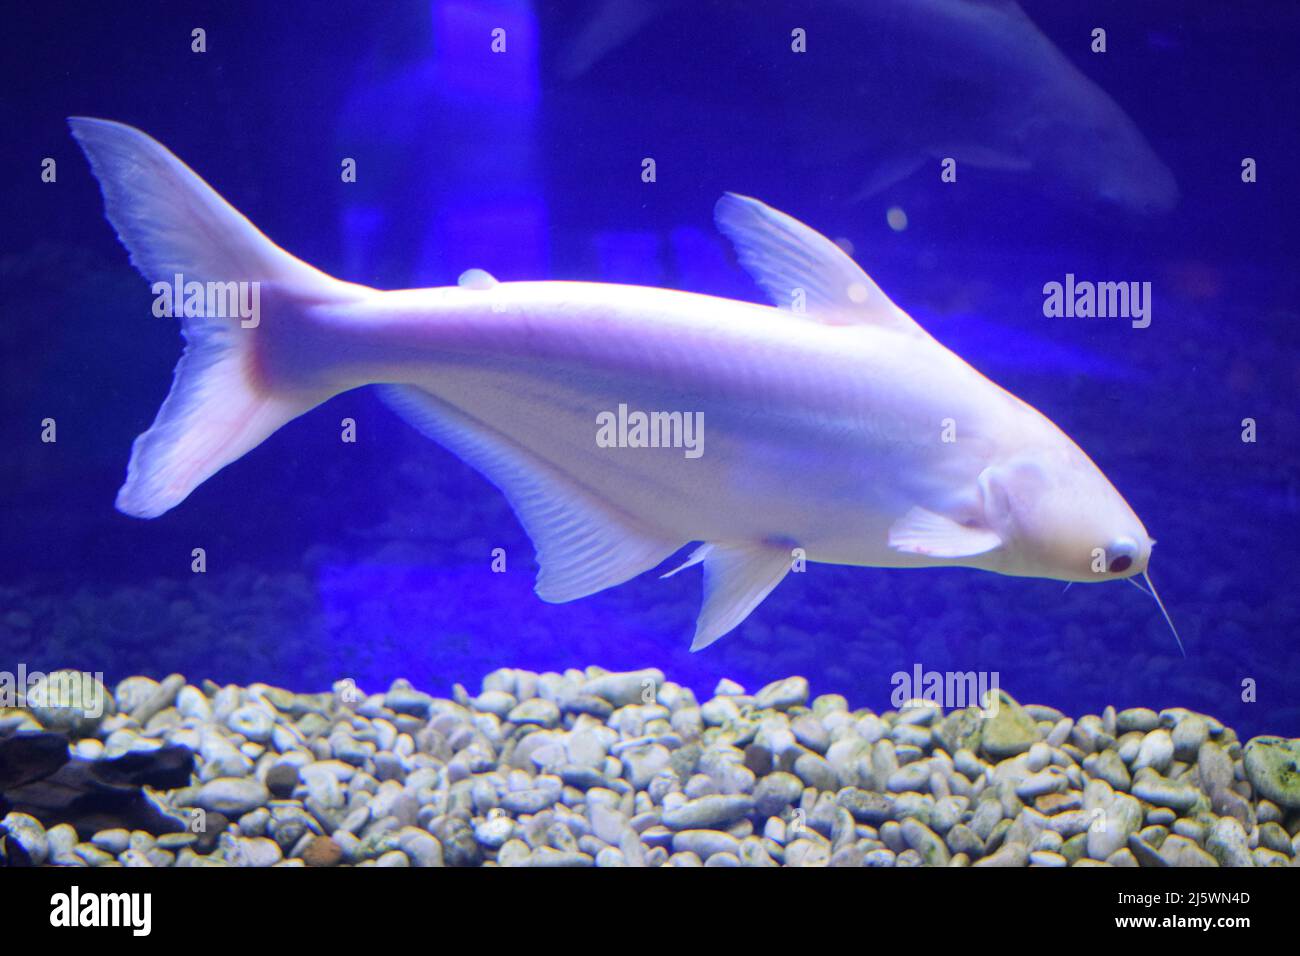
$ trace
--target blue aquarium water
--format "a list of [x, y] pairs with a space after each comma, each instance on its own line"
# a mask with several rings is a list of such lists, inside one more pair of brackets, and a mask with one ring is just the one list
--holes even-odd
[[[1295, 4], [1121, 3], [976, 2], [627, 4], [430, 0], [388, 4], [40, 5], [6, 21], [4, 169], [0, 568], [0, 668], [99, 670], [109, 682], [137, 674], [325, 690], [343, 677], [377, 690], [400, 678], [442, 695], [497, 668], [657, 668], [705, 697], [724, 676], [752, 689], [793, 673], [862, 707], [889, 708], [897, 672], [981, 672], [1021, 699], [1076, 714], [1126, 707], [1185, 707], [1213, 714], [1242, 734], [1300, 735], [1298, 559], [1300, 328], [1295, 180], [1298, 20]], [[714, 203], [726, 190], [758, 198], [835, 240], [934, 338], [1055, 422], [1089, 454], [1159, 542], [1149, 570], [1186, 648], [1185, 657], [1153, 600], [1120, 580], [1081, 585], [960, 568], [892, 570], [813, 563], [786, 578], [736, 630], [700, 652], [688, 650], [702, 598], [699, 568], [662, 580], [655, 572], [567, 604], [538, 599], [533, 545], [503, 495], [473, 468], [399, 419], [369, 387], [343, 393], [289, 423], [161, 516], [143, 521], [114, 509], [132, 445], [166, 397], [182, 342], [106, 222], [100, 190], [66, 124], [74, 114], [128, 122], [167, 146], [281, 247], [334, 277], [382, 289], [446, 286], [474, 267], [505, 281], [565, 279], [651, 286], [766, 302], [712, 222]], [[1121, 283], [1134, 294], [1123, 314], [1092, 318], [1073, 307], [1084, 283]], [[789, 461], [791, 493], [838, 463]]]

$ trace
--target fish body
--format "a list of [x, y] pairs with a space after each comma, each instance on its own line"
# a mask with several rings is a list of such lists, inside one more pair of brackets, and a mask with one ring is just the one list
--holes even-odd
[[[491, 428], [530, 455], [630, 514], [679, 547], [690, 541], [790, 541], [815, 561], [874, 566], [912, 566], [937, 560], [889, 548], [887, 531], [902, 511], [917, 503], [942, 511], [975, 507], [970, 492], [980, 471], [1003, 453], [996, 436], [1051, 427], [1038, 413], [995, 386], [934, 340], [873, 326], [840, 326], [801, 321], [774, 307], [679, 291], [587, 282], [517, 282], [480, 290], [457, 287], [376, 293], [358, 302], [319, 307], [301, 317], [317, 330], [309, 369], [292, 356], [286, 378], [332, 394], [371, 383], [400, 383], [417, 388]], [[621, 405], [637, 410], [701, 412], [705, 453], [691, 460], [676, 448], [607, 448], [596, 445], [598, 413]], [[961, 442], [943, 446], [942, 421], [954, 414], [961, 418]]]
[[[693, 647], [703, 647], [738, 625], [800, 560], [881, 567], [961, 565], [1008, 574], [1091, 582], [1145, 571], [1152, 541], [1125, 501], [1084, 453], [1042, 414], [994, 384], [922, 330], [843, 251], [817, 232], [754, 199], [727, 194], [714, 215], [746, 267], [781, 308], [679, 291], [588, 282], [499, 282], [473, 269], [454, 287], [385, 292], [333, 279], [276, 247], [159, 143], [123, 124], [79, 118], [70, 122], [103, 188], [107, 215], [142, 273], [155, 282], [255, 283], [262, 312], [252, 321], [223, 316], [183, 315], [186, 351], [154, 425], [136, 440], [117, 507], [130, 515], [155, 518], [292, 419], [342, 391], [377, 384], [397, 413], [481, 472], [505, 494], [539, 553], [538, 595], [549, 601], [573, 601], [654, 568], [689, 543], [703, 541], [683, 566], [704, 564], [705, 596]], [[694, 447], [683, 447], [685, 432], [664, 426], [658, 446], [604, 430], [629, 411], [699, 425]]]

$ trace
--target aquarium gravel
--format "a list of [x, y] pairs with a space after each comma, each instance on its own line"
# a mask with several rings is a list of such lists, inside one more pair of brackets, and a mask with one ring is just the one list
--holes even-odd
[[43, 822], [22, 811], [13, 790], [0, 844], [9, 862], [82, 866], [659, 866], [1291, 866], [1300, 856], [1300, 741], [1261, 736], [1244, 744], [1216, 718], [1182, 709], [1129, 709], [1071, 718], [1046, 705], [1019, 704], [1002, 690], [989, 717], [973, 707], [949, 712], [921, 701], [884, 713], [851, 709], [839, 694], [815, 697], [803, 677], [781, 679], [752, 693], [725, 679], [706, 702], [656, 669], [615, 674], [593, 667], [561, 674], [502, 669], [487, 675], [476, 697], [457, 684], [452, 699], [435, 698], [399, 680], [383, 693], [365, 694], [345, 680], [326, 693], [302, 694], [261, 684], [244, 687], [132, 676], [118, 684], [100, 717], [40, 707], [0, 710], [2, 740], [68, 734], [72, 758], [93, 764], [136, 754], [135, 768], [161, 753], [194, 755], [191, 785], [146, 793], [158, 814], [158, 833], [121, 826]]

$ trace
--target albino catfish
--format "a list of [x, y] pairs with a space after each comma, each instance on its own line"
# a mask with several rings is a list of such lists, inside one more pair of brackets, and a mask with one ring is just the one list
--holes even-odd
[[918, 327], [834, 242], [757, 200], [727, 193], [717, 204], [714, 217], [743, 264], [780, 308], [686, 292], [603, 283], [555, 281], [499, 283], [480, 270], [465, 272], [458, 286], [386, 292], [334, 279], [281, 250], [163, 146], [136, 128], [96, 118], [69, 120], [103, 190], [106, 214], [139, 271], [159, 289], [252, 287], [259, 312], [253, 319], [216, 308], [201, 294], [178, 310], [186, 346], [154, 424], [136, 439], [116, 506], [126, 514], [151, 519], [178, 505], [203, 481], [265, 440], [282, 425], [343, 391], [377, 383], [397, 413], [479, 471], [504, 493], [538, 552], [537, 594], [547, 602], [566, 602], [603, 590], [654, 568], [688, 543], [702, 542], [682, 567], [703, 563], [704, 598], [691, 648], [703, 648], [740, 624], [800, 560], [875, 567], [966, 566], [1004, 574], [1091, 582], [1145, 574], [1153, 542], [1129, 505], [1082, 450], [1041, 413], [988, 380]]

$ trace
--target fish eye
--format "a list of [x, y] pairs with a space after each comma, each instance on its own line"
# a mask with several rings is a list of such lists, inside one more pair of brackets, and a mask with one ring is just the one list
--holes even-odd
[[1122, 573], [1131, 567], [1138, 554], [1138, 548], [1136, 542], [1129, 538], [1120, 538], [1113, 542], [1106, 550], [1108, 571], [1112, 573]]

